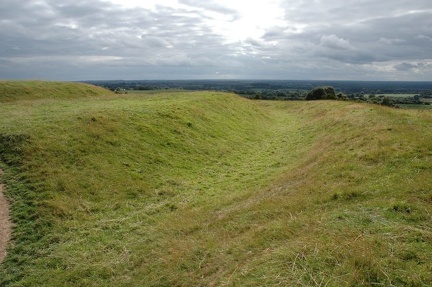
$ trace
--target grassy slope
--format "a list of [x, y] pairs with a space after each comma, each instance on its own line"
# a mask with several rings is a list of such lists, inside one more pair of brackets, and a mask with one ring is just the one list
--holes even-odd
[[19, 100], [53, 99], [64, 99], [88, 97], [102, 96], [112, 93], [105, 89], [87, 84], [70, 82], [66, 83], [58, 82], [34, 81], [8, 81], [0, 80], [0, 103], [11, 102]]
[[0, 285], [17, 286], [268, 286], [284, 285], [299, 286], [400, 285], [427, 286], [432, 283], [431, 168], [432, 116], [429, 112], [396, 110], [374, 106], [341, 102], [252, 102], [228, 94], [204, 92], [165, 92], [156, 94], [36, 100], [4, 103], [0, 107], [0, 154], [10, 197], [13, 201], [13, 216], [16, 223], [15, 238], [6, 261], [0, 268]]

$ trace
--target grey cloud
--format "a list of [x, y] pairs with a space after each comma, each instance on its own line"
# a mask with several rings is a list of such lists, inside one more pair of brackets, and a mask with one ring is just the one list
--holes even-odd
[[[288, 56], [295, 49], [295, 57], [304, 57], [311, 61], [318, 60], [312, 57], [326, 58], [344, 63], [370, 64], [395, 60], [406, 60], [432, 59], [432, 50], [430, 46], [429, 38], [432, 39], [432, 12], [429, 1], [380, 1], [362, 0], [337, 1], [323, 0], [313, 4], [309, 1], [295, 1], [296, 5], [292, 5], [293, 1], [285, 2], [285, 16], [287, 27], [274, 27], [263, 36], [265, 40], [277, 40], [284, 48]], [[289, 27], [298, 27], [290, 30]]]
[[395, 69], [402, 72], [416, 72], [416, 73], [420, 72], [424, 72], [432, 69], [432, 64], [430, 63], [407, 63], [403, 62], [394, 66]]
[[407, 63], [400, 63], [402, 64], [395, 65], [395, 69], [397, 69], [399, 71], [409, 71], [415, 68], [417, 68], [417, 65], [415, 65]]
[[208, 1], [210, 0], [205, 1], [193, 0], [180, 0], [179, 2], [186, 5], [197, 8], [201, 8], [210, 11], [215, 12], [226, 15], [231, 15], [232, 19], [236, 19], [238, 16], [238, 12], [234, 10], [228, 8], [214, 1]]
[[334, 33], [330, 35], [323, 35], [321, 38], [320, 43], [322, 47], [339, 50], [348, 50], [353, 49], [353, 45], [352, 47], [349, 40], [337, 37]]
[[142, 38], [145, 43], [150, 47], [155, 48], [173, 48], [173, 45], [167, 40], [163, 38], [154, 36], [150, 36], [142, 35]]
[[256, 39], [248, 38], [249, 39], [245, 40], [245, 43], [249, 44], [256, 47], [263, 47], [264, 45], [264, 43], [263, 42]]
[[[430, 79], [432, 75], [431, 67], [432, 57], [432, 11], [429, 0], [324, 0], [318, 1], [298, 0], [282, 1], [281, 6], [285, 10], [284, 22], [268, 28], [262, 35], [236, 42], [229, 42], [208, 23], [214, 15], [225, 16], [227, 25], [240, 17], [240, 13], [224, 6], [216, 1], [179, 0], [182, 6], [175, 8], [158, 5], [153, 11], [141, 8], [129, 9], [101, 0], [88, 1], [80, 0], [11, 1], [1, 0], [0, 8], [0, 78], [57, 78], [61, 79], [124, 78], [170, 78], [227, 76], [238, 77], [307, 79], [324, 77], [369, 79], [369, 77], [414, 79]], [[387, 65], [386, 74], [375, 65]]]
[[421, 34], [419, 35], [417, 35], [416, 38], [422, 40], [429, 41], [427, 42], [432, 42], [432, 37]]
[[[90, 54], [112, 52], [119, 54], [133, 53], [138, 54], [146, 50], [148, 46], [152, 47], [156, 45], [169, 46], [168, 42], [175, 42], [180, 48], [185, 43], [194, 42], [200, 32], [207, 33], [201, 27], [200, 19], [194, 15], [188, 16], [179, 15], [181, 11], [177, 11], [167, 8], [152, 12], [143, 9], [133, 10], [117, 10], [103, 2], [96, 1], [92, 2], [92, 6], [84, 6], [83, 2], [76, 3], [71, 1], [68, 3], [52, 1], [42, 12], [39, 8], [37, 13], [45, 16], [32, 15], [28, 12], [27, 17], [32, 18], [34, 23], [30, 23], [21, 20], [14, 23], [16, 29], [8, 29], [1, 27], [0, 34], [5, 38], [11, 38], [3, 35], [3, 31], [14, 30], [16, 41], [22, 47], [32, 47], [31, 55], [48, 53], [55, 54]], [[8, 43], [4, 43], [5, 48], [13, 55], [26, 55], [25, 50], [13, 50]], [[145, 46], [142, 40], [147, 38], [149, 40]]]

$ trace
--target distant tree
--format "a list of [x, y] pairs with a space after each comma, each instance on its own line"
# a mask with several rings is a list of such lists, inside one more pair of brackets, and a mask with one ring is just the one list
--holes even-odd
[[340, 92], [336, 95], [337, 99], [342, 100], [348, 100], [349, 98], [347, 95], [341, 92]]
[[326, 86], [328, 87], [317, 87], [315, 88], [306, 95], [306, 100], [312, 100], [331, 99], [337, 99], [334, 88], [332, 87]]
[[382, 98], [381, 105], [388, 106], [394, 106], [393, 101], [388, 97], [386, 96]]
[[281, 97], [286, 97], [286, 92], [284, 91], [277, 91], [277, 97], [283, 98]]

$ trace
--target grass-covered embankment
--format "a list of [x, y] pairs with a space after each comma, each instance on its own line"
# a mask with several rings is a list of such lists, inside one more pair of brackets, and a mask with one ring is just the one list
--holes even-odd
[[109, 94], [112, 92], [102, 88], [82, 83], [66, 82], [29, 81], [8, 81], [0, 80], [0, 103], [28, 100], [47, 99], [65, 99], [89, 97], [101, 96]]
[[432, 282], [431, 169], [432, 115], [428, 112], [408, 111], [344, 102], [253, 102], [228, 94], [204, 92], [162, 92], [154, 94], [46, 99], [7, 102], [1, 105], [0, 134], [1, 158], [16, 227], [8, 258], [0, 268], [0, 285], [21, 286], [298, 286], [400, 285], [427, 286]]

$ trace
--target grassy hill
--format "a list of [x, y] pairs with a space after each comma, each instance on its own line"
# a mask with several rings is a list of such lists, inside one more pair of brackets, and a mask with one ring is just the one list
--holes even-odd
[[[57, 92], [67, 94], [69, 84], [37, 82], [38, 89], [20, 93], [18, 88], [13, 99], [8, 93], [0, 92], [0, 166], [5, 172], [0, 180], [7, 184], [7, 194], [11, 201], [15, 229], [7, 258], [0, 268], [0, 286], [392, 286], [428, 286], [432, 284], [432, 113], [425, 111], [411, 111], [345, 102], [268, 102], [250, 101], [228, 93], [168, 91], [116, 96], [91, 86], [76, 84], [70, 96], [56, 96]], [[0, 82], [0, 87], [10, 82]]]
[[0, 80], [0, 103], [11, 102], [19, 100], [53, 99], [66, 99], [87, 97], [102, 96], [111, 93], [108, 90], [88, 84], [68, 82], [69, 83], [59, 82], [33, 81], [4, 81]]

